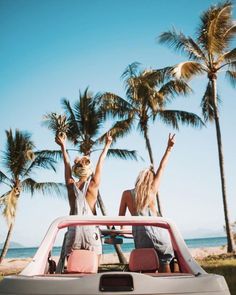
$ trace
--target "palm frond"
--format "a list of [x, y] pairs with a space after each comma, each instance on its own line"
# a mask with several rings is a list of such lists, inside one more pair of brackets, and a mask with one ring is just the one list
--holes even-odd
[[109, 157], [114, 157], [125, 160], [129, 160], [127, 159], [138, 161], [138, 158], [139, 158], [143, 159], [139, 156], [138, 156], [137, 151], [133, 150], [132, 151], [123, 149], [109, 149], [107, 155]]
[[189, 59], [195, 60], [199, 60], [203, 59], [206, 60], [205, 54], [197, 44], [192, 38], [187, 38], [182, 32], [178, 32], [174, 29], [168, 31], [161, 34], [158, 39], [160, 43], [165, 44], [170, 47], [179, 52], [187, 55]]
[[15, 220], [17, 205], [18, 198], [19, 196], [15, 194], [15, 192], [13, 188], [12, 190], [7, 193], [9, 194], [5, 194], [3, 202], [4, 209], [3, 210], [3, 216], [6, 220], [8, 225], [9, 225]]
[[[129, 117], [129, 118], [124, 120], [118, 121], [108, 130], [110, 133], [113, 139], [114, 144], [116, 142], [118, 138], [122, 138], [131, 132], [134, 123], [134, 119], [133, 117]], [[98, 142], [100, 143], [105, 142], [106, 134], [105, 132], [103, 135], [98, 138]]]
[[236, 87], [236, 72], [235, 71], [231, 71], [230, 70], [226, 71], [226, 76], [229, 80], [232, 86], [235, 87]]
[[56, 163], [59, 159], [60, 160], [63, 158], [61, 150], [41, 150], [39, 151], [35, 151], [34, 153], [36, 158], [39, 155], [43, 157], [49, 158], [55, 161]]
[[226, 1], [215, 6], [212, 6], [206, 11], [202, 14], [201, 19], [201, 23], [199, 28], [197, 32], [198, 36], [198, 40], [202, 47], [211, 55], [217, 54], [221, 54], [225, 48], [227, 48], [228, 44], [227, 39], [225, 36], [226, 32], [228, 31], [232, 24], [232, 4], [230, 1]]
[[[214, 116], [213, 95], [213, 91], [211, 82], [208, 82], [207, 87], [201, 102], [201, 106], [203, 117], [205, 122], [210, 121], [214, 121]], [[221, 102], [219, 96], [217, 96], [217, 104], [218, 106]]]
[[129, 103], [136, 108], [139, 108], [140, 102], [140, 98], [142, 98], [144, 90], [146, 93], [146, 91], [148, 84], [145, 82], [143, 82], [142, 78], [140, 75], [136, 77], [130, 77], [128, 80], [127, 78], [125, 86], [126, 92], [126, 98]]
[[198, 44], [190, 37], [188, 37], [188, 42], [187, 46], [189, 54], [189, 58], [193, 60], [199, 61], [202, 60], [206, 62], [207, 62], [207, 58], [206, 55]]
[[0, 196], [0, 205], [0, 209], [3, 209], [1, 207], [3, 207], [5, 203], [5, 200], [12, 190], [11, 188], [11, 190], [6, 192]]
[[195, 62], [191, 61], [187, 61], [177, 64], [174, 68], [173, 66], [172, 75], [177, 79], [184, 79], [188, 80], [192, 78], [193, 76], [204, 73], [206, 70], [203, 66], [202, 64]]
[[101, 97], [101, 104], [100, 106], [105, 118], [109, 117], [110, 116], [114, 117], [116, 116], [120, 118], [122, 118], [127, 117], [130, 112], [131, 112], [133, 108], [131, 104], [124, 99], [115, 94], [109, 92], [105, 92]]
[[167, 45], [170, 47], [174, 48], [177, 51], [182, 51], [185, 49], [187, 38], [182, 32], [177, 32], [173, 27], [173, 29], [162, 33], [158, 38], [159, 42]]
[[[151, 109], [151, 113], [155, 114], [161, 109], [165, 106], [166, 101], [165, 100], [165, 96], [160, 91], [150, 90], [150, 92], [145, 103], [143, 103], [143, 107], [145, 104]], [[149, 118], [148, 111], [149, 111], [148, 109], [146, 113]]]
[[69, 101], [67, 99], [63, 98], [61, 101], [62, 106], [66, 114], [68, 119], [69, 129], [67, 135], [68, 139], [72, 141], [75, 145], [77, 143], [77, 139], [82, 136], [79, 124], [76, 119], [74, 112], [71, 106]]
[[55, 196], [55, 195], [60, 197], [63, 196], [63, 197], [66, 196], [66, 187], [63, 183], [47, 182], [37, 182], [31, 178], [28, 178], [23, 181], [22, 182], [22, 190], [25, 192], [29, 192], [33, 196], [34, 193], [36, 192], [40, 193], [44, 195]]
[[31, 136], [28, 132], [24, 132], [17, 130], [16, 130], [14, 135], [11, 129], [8, 131], [6, 131], [7, 141], [6, 148], [3, 154], [3, 163], [7, 169], [13, 176], [15, 178], [20, 177], [18, 176], [23, 175], [29, 163], [32, 159], [30, 159], [29, 154], [32, 154], [32, 149], [33, 151], [34, 146], [33, 142], [31, 140]]
[[166, 68], [151, 70], [143, 70], [145, 71], [141, 72], [141, 76], [142, 82], [143, 82], [147, 83], [150, 87], [154, 87], [160, 84], [164, 83], [165, 80], [169, 78], [172, 68], [173, 67], [164, 67]]
[[125, 80], [130, 78], [131, 77], [136, 77], [139, 73], [139, 69], [141, 64], [138, 62], [133, 62], [132, 64], [128, 65], [124, 72], [122, 73], [121, 78], [125, 79]]
[[93, 95], [93, 100], [96, 105], [99, 106], [102, 98], [103, 94], [102, 92], [98, 92]]
[[231, 27], [229, 24], [229, 27], [225, 33], [224, 34], [224, 39], [228, 40], [227, 41], [227, 45], [228, 44], [233, 40], [234, 37], [235, 39], [236, 29], [236, 22], [234, 21], [232, 21]]
[[11, 184], [11, 179], [9, 179], [1, 170], [0, 172], [0, 184], [3, 183], [9, 186], [11, 186], [12, 182]]
[[35, 158], [31, 163], [27, 169], [25, 171], [24, 176], [26, 176], [30, 174], [34, 169], [40, 168], [47, 169], [52, 169], [55, 173], [56, 171], [55, 165], [57, 162], [55, 159], [55, 155], [57, 155], [58, 157], [59, 152], [52, 151], [52, 152], [43, 150], [45, 151], [39, 151], [35, 153]]
[[191, 126], [196, 128], [200, 128], [204, 126], [204, 123], [201, 118], [197, 115], [193, 113], [184, 111], [174, 110], [165, 110], [158, 112], [158, 115], [161, 120], [164, 124], [172, 126], [172, 128], [179, 130], [179, 123], [183, 124], [181, 125]]
[[101, 127], [103, 124], [103, 115], [99, 108], [98, 104], [97, 103], [94, 99], [91, 92], [89, 94], [88, 90], [87, 88], [82, 95], [80, 92], [80, 99], [74, 105], [73, 111], [76, 119], [77, 125], [79, 126], [80, 130], [81, 138], [85, 139], [89, 137], [91, 139], [98, 136], [97, 135]]
[[187, 95], [191, 93], [192, 93], [192, 89], [190, 87], [185, 81], [178, 79], [174, 80], [172, 80], [163, 85], [160, 89], [159, 92], [164, 98], [165, 96], [165, 100], [169, 101], [177, 95]]
[[228, 68], [231, 70], [236, 71], [236, 61], [232, 61], [228, 64]]
[[225, 53], [222, 57], [222, 59], [228, 62], [236, 61], [236, 48], [235, 48], [230, 51]]

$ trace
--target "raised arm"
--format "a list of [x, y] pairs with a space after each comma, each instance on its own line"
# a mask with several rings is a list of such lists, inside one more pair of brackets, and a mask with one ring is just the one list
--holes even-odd
[[161, 177], [163, 173], [164, 169], [166, 165], [171, 151], [175, 143], [175, 134], [171, 135], [172, 134], [169, 134], [168, 143], [167, 142], [167, 147], [159, 165], [159, 166], [155, 174], [155, 175], [153, 183], [153, 187], [152, 189], [155, 194], [157, 193], [159, 186]]
[[110, 134], [110, 132], [108, 132], [106, 136], [106, 142], [103, 150], [98, 160], [95, 171], [93, 178], [94, 184], [98, 187], [100, 183], [102, 167], [108, 151], [112, 142], [112, 138]]
[[67, 185], [72, 183], [73, 181], [72, 175], [72, 171], [70, 163], [70, 160], [68, 154], [66, 150], [66, 136], [57, 136], [55, 139], [55, 141], [61, 148], [62, 153], [63, 157], [64, 164], [65, 170], [65, 181]]

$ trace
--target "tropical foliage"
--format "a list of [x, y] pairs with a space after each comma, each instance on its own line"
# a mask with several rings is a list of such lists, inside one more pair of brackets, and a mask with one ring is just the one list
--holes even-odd
[[30, 134], [16, 130], [14, 134], [11, 129], [5, 133], [7, 138], [5, 151], [3, 151], [2, 164], [5, 168], [6, 172], [0, 171], [0, 184], [7, 188], [5, 193], [0, 196], [0, 207], [9, 227], [7, 237], [1, 254], [0, 261], [1, 262], [7, 252], [16, 216], [18, 202], [21, 195], [29, 192], [32, 196], [36, 192], [44, 194], [52, 195], [50, 194], [62, 195], [64, 187], [64, 185], [60, 183], [48, 182], [38, 182], [32, 177], [33, 173], [39, 169], [51, 169], [55, 171], [55, 167], [56, 161], [45, 151], [36, 151], [33, 143]]
[[[55, 135], [59, 132], [63, 132], [74, 145], [80, 154], [88, 155], [98, 150], [100, 145], [103, 144], [106, 134], [103, 130], [104, 129], [105, 119], [104, 114], [98, 103], [100, 98], [99, 94], [94, 95], [89, 92], [87, 87], [83, 94], [80, 92], [79, 100], [75, 102], [73, 107], [67, 98], [62, 100], [62, 106], [66, 114], [60, 115], [53, 113], [45, 115], [43, 124], [53, 131]], [[124, 149], [115, 149], [111, 148], [108, 152], [108, 156], [115, 156], [124, 159], [132, 159], [137, 160], [137, 152]], [[111, 135], [115, 138], [120, 136], [114, 132]]]
[[234, 87], [236, 84], [236, 48], [231, 48], [232, 42], [236, 34], [236, 24], [232, 17], [232, 4], [229, 0], [225, 2], [212, 6], [202, 14], [200, 24], [197, 29], [195, 39], [185, 36], [182, 32], [178, 32], [174, 29], [167, 32], [162, 33], [159, 38], [160, 42], [168, 45], [176, 50], [187, 55], [188, 60], [177, 65], [172, 68], [172, 73], [175, 77], [180, 78], [189, 79], [200, 74], [206, 74], [208, 79], [208, 83], [201, 102], [202, 113], [206, 122], [211, 121], [215, 122], [218, 147], [219, 160], [221, 177], [221, 184], [227, 235], [228, 241], [228, 252], [234, 251], [234, 246], [228, 214], [224, 168], [224, 163], [220, 125], [219, 120], [219, 101], [217, 93], [217, 77], [219, 73], [224, 72], [226, 76]]

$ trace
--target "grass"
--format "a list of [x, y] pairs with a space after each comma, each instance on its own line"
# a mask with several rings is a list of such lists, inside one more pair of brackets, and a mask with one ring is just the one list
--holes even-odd
[[198, 262], [206, 272], [211, 273], [218, 274], [224, 276], [229, 288], [231, 295], [236, 295], [236, 256], [231, 254], [223, 254], [218, 256], [214, 255], [210, 256], [202, 260], [199, 260]]

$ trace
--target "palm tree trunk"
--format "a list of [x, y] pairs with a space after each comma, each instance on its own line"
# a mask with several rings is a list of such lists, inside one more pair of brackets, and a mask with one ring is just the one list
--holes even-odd
[[98, 191], [98, 197], [97, 198], [99, 206], [101, 210], [103, 216], [106, 216], [107, 214], [107, 212], [103, 201], [101, 197], [100, 191]]
[[146, 144], [148, 151], [149, 156], [151, 164], [154, 165], [154, 161], [153, 154], [150, 142], [148, 132], [148, 130], [147, 125], [144, 129], [144, 136]]
[[[116, 244], [114, 244], [114, 247], [118, 256], [120, 263], [125, 264], [127, 264], [127, 261], [121, 249], [120, 245]], [[104, 216], [107, 215], [106, 209], [100, 194], [100, 192], [98, 192], [98, 200], [99, 206], [101, 210], [101, 211]]]
[[225, 225], [227, 237], [227, 252], [230, 253], [234, 252], [234, 247], [235, 249], [234, 242], [232, 232], [230, 226], [229, 218], [227, 201], [226, 188], [225, 178], [224, 167], [224, 162], [223, 151], [221, 135], [220, 125], [219, 120], [219, 116], [217, 104], [217, 94], [216, 81], [216, 77], [214, 77], [209, 81], [211, 81], [213, 92], [213, 97], [214, 115], [216, 131], [217, 140], [218, 148], [218, 153], [220, 170], [221, 180], [222, 195], [225, 220]]
[[[146, 144], [147, 147], [150, 160], [150, 161], [154, 168], [154, 161], [153, 154], [152, 150], [151, 145], [148, 134], [148, 128], [149, 127], [145, 126], [143, 132], [144, 130], [144, 136]], [[162, 210], [160, 200], [159, 194], [157, 191], [156, 198], [157, 204], [159, 215], [162, 216]]]
[[1, 252], [0, 259], [0, 264], [1, 264], [6, 255], [9, 248], [11, 235], [12, 235], [14, 222], [11, 222], [10, 226], [9, 227], [5, 242], [3, 248]]

